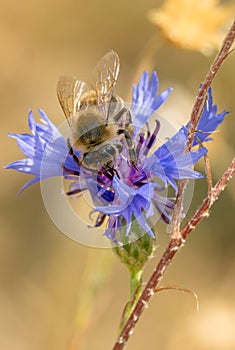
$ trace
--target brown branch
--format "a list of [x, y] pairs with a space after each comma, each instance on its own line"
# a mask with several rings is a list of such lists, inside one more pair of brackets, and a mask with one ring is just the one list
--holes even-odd
[[[184, 191], [187, 181], [185, 180], [179, 181], [178, 194], [176, 201], [175, 209], [172, 221], [173, 221], [173, 232], [169, 244], [154, 271], [140, 297], [134, 309], [115, 344], [112, 350], [123, 350], [134, 328], [145, 308], [147, 308], [149, 300], [154, 295], [158, 284], [178, 251], [184, 244], [187, 237], [190, 233], [200, 222], [205, 217], [209, 217], [209, 210], [221, 193], [225, 188], [235, 171], [235, 159], [233, 159], [232, 163], [224, 174], [214, 187], [211, 190], [210, 196], [207, 196], [193, 216], [180, 232], [181, 214]], [[186, 148], [186, 152], [190, 151], [192, 147], [193, 139], [207, 96], [207, 91], [220, 67], [227, 56], [235, 38], [235, 22], [234, 22], [224, 41], [220, 51], [219, 52], [209, 70], [200, 89], [192, 111], [188, 135], [188, 140]]]
[[195, 103], [193, 107], [191, 115], [188, 135], [188, 139], [186, 151], [189, 152], [192, 147], [193, 140], [195, 133], [207, 96], [207, 92], [212, 82], [223, 62], [229, 54], [232, 45], [235, 39], [235, 20], [232, 25], [223, 42], [222, 46], [210, 68], [205, 77], [204, 81], [201, 86], [198, 93]]
[[[223, 42], [222, 46], [210, 68], [206, 75], [204, 80], [200, 88], [194, 105], [192, 110], [188, 132], [188, 138], [186, 147], [185, 152], [190, 152], [192, 147], [194, 136], [207, 98], [207, 92], [212, 82], [223, 62], [229, 54], [230, 50], [235, 38], [235, 20], [230, 29]], [[175, 208], [172, 217], [172, 237], [177, 239], [180, 233], [180, 227], [182, 216], [182, 211], [184, 195], [184, 191], [188, 180], [181, 180], [178, 184], [178, 192], [175, 204]]]
[[201, 205], [189, 221], [184, 227], [177, 238], [171, 238], [170, 242], [157, 266], [156, 267], [145, 288], [143, 291], [141, 296], [127, 322], [120, 336], [117, 340], [112, 350], [120, 350], [124, 349], [125, 345], [133, 331], [134, 328], [145, 308], [147, 309], [150, 298], [155, 294], [156, 288], [158, 284], [163, 276], [165, 272], [173, 260], [174, 257], [179, 250], [185, 243], [187, 237], [190, 233], [204, 218], [209, 216], [209, 210], [218, 198], [221, 193], [225, 188], [228, 183], [231, 179], [235, 171], [235, 157], [232, 162], [226, 171], [221, 178], [212, 189], [210, 197], [205, 198]]

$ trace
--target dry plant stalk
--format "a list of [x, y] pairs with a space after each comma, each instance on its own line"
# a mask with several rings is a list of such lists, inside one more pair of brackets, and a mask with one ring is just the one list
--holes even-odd
[[[225, 188], [235, 172], [235, 158], [234, 158], [228, 168], [217, 183], [211, 190], [208, 195], [203, 201], [200, 207], [182, 229], [180, 229], [182, 205], [184, 195], [184, 191], [187, 181], [183, 180], [179, 181], [178, 193], [172, 220], [172, 232], [170, 241], [167, 247], [142, 293], [134, 309], [124, 327], [113, 348], [113, 350], [123, 350], [129, 338], [133, 332], [134, 328], [145, 308], [148, 308], [149, 301], [157, 289], [157, 286], [167, 269], [172, 262], [175, 255], [184, 245], [188, 236], [191, 232], [205, 217], [209, 217], [210, 212], [209, 211], [212, 206], [219, 197], [221, 193]], [[235, 38], [235, 22], [234, 22], [225, 38], [221, 48], [210, 68], [201, 86], [192, 111], [188, 135], [188, 139], [185, 152], [191, 151], [194, 136], [207, 96], [207, 91], [223, 62], [229, 54]]]

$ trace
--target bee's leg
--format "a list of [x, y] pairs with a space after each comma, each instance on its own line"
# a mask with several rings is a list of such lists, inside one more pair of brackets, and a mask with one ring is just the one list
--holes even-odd
[[132, 122], [132, 118], [131, 113], [129, 109], [126, 109], [126, 115], [125, 128], [131, 124]]
[[113, 118], [114, 122], [118, 122], [124, 113], [125, 114], [127, 112], [127, 108], [123, 107]]
[[120, 177], [117, 170], [112, 167], [109, 167], [107, 170], [107, 172], [110, 172], [112, 176], [112, 179], [115, 174], [120, 180]]
[[126, 116], [124, 126], [125, 128], [132, 123], [132, 119], [131, 115], [130, 110], [125, 107], [123, 107], [113, 118], [114, 122], [117, 123], [118, 123], [123, 115], [126, 114]]
[[136, 165], [137, 161], [136, 150], [135, 151], [135, 146], [130, 134], [127, 130], [123, 129], [119, 129], [118, 132], [119, 135], [124, 134], [125, 138], [126, 145], [129, 153], [129, 157], [131, 165], [135, 168], [134, 169], [138, 171], [138, 169]]
[[103, 168], [99, 170], [98, 174], [101, 175], [103, 174], [105, 176], [110, 180], [112, 180], [115, 174], [120, 180], [120, 177], [117, 170], [107, 164]]
[[74, 152], [69, 139], [68, 137], [67, 141], [67, 145], [69, 153], [69, 155], [71, 155], [76, 163], [80, 166], [81, 164], [81, 162], [77, 156]]

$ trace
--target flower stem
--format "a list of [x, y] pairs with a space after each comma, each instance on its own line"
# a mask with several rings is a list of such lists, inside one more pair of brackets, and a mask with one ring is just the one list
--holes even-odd
[[[235, 20], [225, 38], [220, 50], [214, 60], [202, 83], [200, 88], [194, 105], [192, 110], [189, 127], [188, 134], [188, 138], [186, 147], [185, 152], [190, 152], [192, 147], [193, 141], [201, 115], [202, 111], [207, 99], [207, 92], [212, 82], [223, 62], [229, 54], [230, 50], [235, 38]], [[172, 237], [178, 238], [180, 231], [180, 227], [182, 216], [182, 211], [184, 195], [185, 188], [187, 184], [188, 180], [180, 180], [178, 184], [178, 192], [175, 204], [175, 207], [172, 218]]]
[[125, 309], [124, 309], [119, 329], [119, 333], [120, 335], [125, 325], [136, 305], [141, 295], [142, 289], [141, 290], [142, 283], [142, 279], [143, 271], [141, 270], [134, 270], [130, 271], [130, 297], [129, 301], [126, 305]]
[[[179, 181], [179, 185], [175, 208], [172, 219], [173, 229], [170, 241], [167, 247], [154, 271], [136, 304], [130, 316], [124, 326], [112, 350], [123, 350], [129, 338], [132, 333], [134, 328], [145, 308], [147, 308], [149, 300], [155, 293], [157, 286], [179, 249], [185, 244], [185, 240], [191, 232], [202, 220], [204, 218], [209, 216], [209, 210], [225, 188], [235, 171], [235, 157], [232, 162], [217, 184], [211, 189], [211, 193], [204, 200], [199, 208], [180, 232], [182, 206], [185, 187], [187, 182], [184, 180]], [[188, 152], [191, 150], [195, 131], [196, 131], [203, 107], [206, 101], [207, 91], [224, 60], [228, 55], [235, 38], [235, 20], [227, 35], [218, 54], [210, 68], [201, 86], [192, 111], [189, 129], [187, 146], [185, 151]]]
[[181, 231], [179, 236], [176, 238], [172, 237], [167, 247], [153, 273], [149, 280], [125, 325], [112, 350], [123, 350], [134, 328], [145, 308], [147, 309], [150, 298], [154, 295], [158, 284], [178, 251], [184, 246], [186, 239], [191, 232], [204, 218], [209, 216], [209, 210], [219, 197], [222, 191], [223, 191], [235, 172], [235, 157], [232, 162], [224, 174], [212, 189], [212, 194], [210, 197], [206, 197], [199, 208]]

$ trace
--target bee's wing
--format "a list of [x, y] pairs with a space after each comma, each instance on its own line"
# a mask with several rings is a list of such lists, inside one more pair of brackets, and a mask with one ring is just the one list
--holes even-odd
[[59, 79], [57, 86], [57, 94], [60, 104], [65, 115], [69, 123], [70, 124], [71, 124], [71, 120], [70, 118], [75, 115], [78, 111], [80, 107], [80, 99], [83, 93], [87, 90], [87, 86], [84, 82], [80, 81], [75, 78], [67, 76], [61, 76]]
[[97, 64], [93, 73], [89, 81], [92, 90], [94, 90], [97, 96], [97, 101], [98, 105], [102, 105], [110, 102], [113, 92], [114, 88], [116, 84], [119, 72], [120, 64], [120, 60], [118, 54], [114, 51], [110, 51], [105, 55], [101, 59]]

